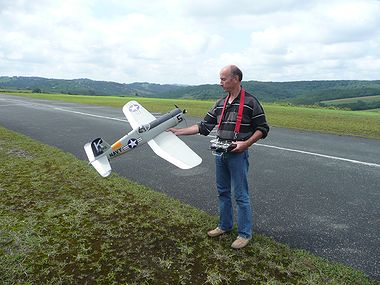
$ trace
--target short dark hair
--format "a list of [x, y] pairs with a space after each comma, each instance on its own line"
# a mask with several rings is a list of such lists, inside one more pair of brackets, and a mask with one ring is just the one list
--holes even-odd
[[243, 76], [242, 71], [236, 66], [232, 66], [231, 69], [231, 74], [234, 76], [238, 76], [240, 82], [241, 80], [242, 82]]

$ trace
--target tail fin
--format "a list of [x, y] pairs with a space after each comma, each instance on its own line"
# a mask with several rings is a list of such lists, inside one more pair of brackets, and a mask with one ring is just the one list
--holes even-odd
[[91, 164], [97, 171], [102, 177], [106, 177], [110, 175], [111, 171], [111, 168], [106, 152], [109, 148], [110, 150], [110, 145], [106, 142], [101, 139], [102, 138], [98, 138], [89, 143], [85, 144], [84, 147], [86, 153], [89, 160]]

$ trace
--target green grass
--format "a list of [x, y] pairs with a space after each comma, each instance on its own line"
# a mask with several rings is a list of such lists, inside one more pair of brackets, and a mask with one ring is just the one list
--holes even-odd
[[231, 234], [214, 239], [208, 238], [205, 231], [216, 225], [218, 219], [199, 210], [113, 174], [107, 179], [103, 179], [85, 161], [80, 161], [73, 156], [0, 127], [0, 284], [378, 284], [358, 271], [343, 265], [329, 262], [300, 250], [293, 250], [262, 235], [256, 235], [252, 241], [244, 250], [234, 251], [229, 247], [236, 235], [236, 230]]
[[[324, 108], [317, 108], [269, 104], [264, 104], [268, 122], [272, 126], [290, 128], [345, 135], [357, 136], [369, 138], [380, 139], [380, 112], [358, 111], [335, 110]], [[205, 114], [213, 105], [214, 101], [181, 100], [163, 99], [156, 99], [137, 97], [88, 96], [53, 94], [43, 94], [21, 93], [18, 95], [43, 99], [58, 100], [88, 104], [93, 104], [103, 106], [110, 106], [120, 108], [128, 101], [133, 99], [138, 101], [146, 107], [150, 112], [166, 112], [172, 109], [175, 103], [182, 108], [188, 109], [188, 115], [202, 118]]]

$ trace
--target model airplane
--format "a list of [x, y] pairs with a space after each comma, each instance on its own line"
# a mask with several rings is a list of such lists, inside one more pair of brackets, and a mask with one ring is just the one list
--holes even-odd
[[91, 164], [101, 176], [105, 177], [109, 176], [111, 172], [111, 168], [109, 160], [125, 153], [147, 142], [156, 154], [171, 163], [182, 169], [190, 169], [200, 164], [203, 160], [181, 140], [171, 132], [166, 132], [166, 130], [177, 125], [184, 120], [182, 116], [184, 112], [177, 108], [157, 119], [141, 105], [135, 101], [130, 101], [123, 107], [123, 111], [133, 130], [126, 135], [111, 145], [110, 145], [101, 138], [97, 138], [90, 143], [84, 144], [84, 149]]

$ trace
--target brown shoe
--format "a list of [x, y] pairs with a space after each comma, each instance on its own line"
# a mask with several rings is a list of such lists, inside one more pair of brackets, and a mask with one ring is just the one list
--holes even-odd
[[240, 249], [245, 247], [249, 242], [251, 238], [249, 238], [247, 239], [240, 236], [238, 236], [236, 240], [232, 243], [231, 247], [235, 249]]
[[223, 230], [218, 227], [214, 229], [207, 232], [208, 236], [212, 237], [216, 237], [221, 235], [225, 233], [226, 231]]

